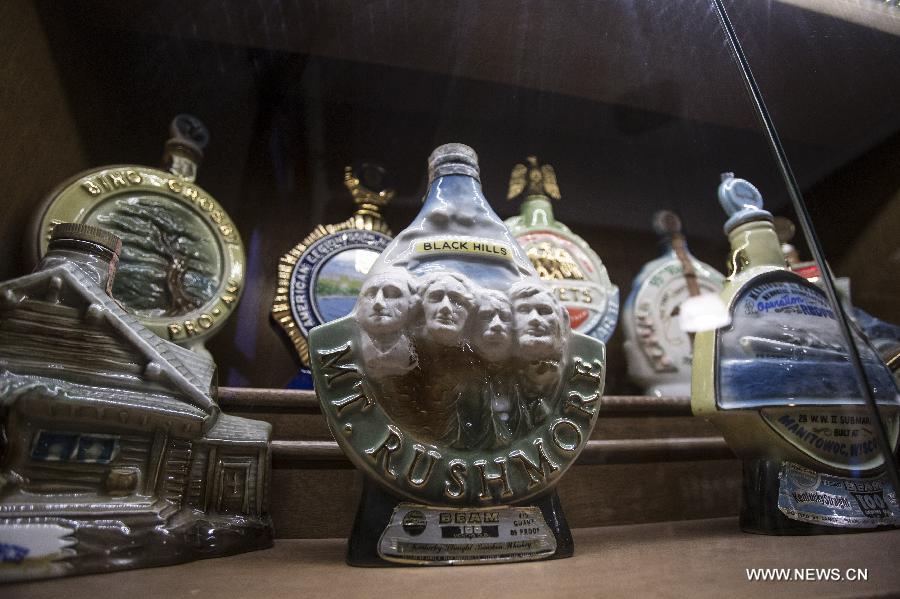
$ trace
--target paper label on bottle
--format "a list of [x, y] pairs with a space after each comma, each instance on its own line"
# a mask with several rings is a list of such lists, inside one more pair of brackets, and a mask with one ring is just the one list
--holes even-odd
[[812, 524], [851, 528], [874, 528], [879, 526], [900, 525], [900, 509], [898, 505], [896, 492], [884, 476], [865, 478], [848, 478], [819, 473], [790, 462], [784, 462], [780, 475], [778, 509], [791, 519]]
[[417, 254], [475, 254], [483, 256], [508, 260], [512, 260], [512, 251], [507, 244], [493, 241], [488, 239], [448, 237], [435, 237], [416, 243], [415, 250]]
[[71, 569], [71, 565], [64, 562], [63, 559], [75, 555], [74, 529], [56, 524], [27, 522], [17, 522], [10, 520], [0, 520], [0, 582], [9, 582], [66, 575]]
[[537, 560], [551, 556], [556, 552], [556, 539], [545, 521], [539, 508], [503, 506], [472, 509], [436, 507], [401, 502], [396, 508], [378, 543], [378, 555], [390, 562], [427, 565], [448, 565], [474, 563], [493, 563]]
[[[775, 431], [796, 447], [820, 462], [838, 467], [851, 466], [856, 469], [866, 470], [882, 466], [884, 459], [876, 437], [875, 426], [868, 414], [861, 410], [844, 409], [840, 411], [809, 407], [805, 408], [765, 408], [760, 411], [762, 417]], [[898, 434], [898, 414], [883, 414], [885, 425], [891, 445], [895, 445]]]

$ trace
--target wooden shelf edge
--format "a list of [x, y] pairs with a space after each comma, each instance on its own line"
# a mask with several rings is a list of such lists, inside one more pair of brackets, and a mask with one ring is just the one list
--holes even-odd
[[[220, 407], [227, 411], [246, 412], [271, 410], [304, 413], [316, 413], [320, 411], [317, 396], [313, 390], [304, 390], [253, 388], [221, 387], [218, 390], [218, 400]], [[605, 417], [614, 416], [639, 416], [643, 415], [666, 416], [691, 416], [690, 397], [622, 396], [604, 396], [601, 400], [601, 415]]]
[[[900, 589], [900, 574], [895, 557], [900, 549], [900, 529], [853, 535], [809, 537], [774, 537], [741, 533], [735, 517], [574, 529], [575, 556], [569, 559], [529, 563], [473, 566], [461, 570], [453, 567], [357, 568], [344, 565], [345, 539], [278, 539], [272, 549], [172, 566], [7, 585], [1, 587], [8, 596], [23, 599], [66, 596], [75, 599], [103, 596], [191, 597], [198, 596], [263, 599], [281, 597], [358, 597], [387, 596], [396, 599], [426, 595], [435, 599], [454, 597], [501, 599], [505, 597], [590, 597], [599, 595], [621, 597], [761, 597], [848, 597], [895, 596]], [[749, 581], [746, 569], [765, 567], [788, 569], [836, 569], [842, 574], [864, 568], [868, 580]]]
[[[692, 461], [723, 460], [736, 458], [722, 437], [677, 437], [675, 438], [599, 440], [589, 440], [577, 460], [575, 465], [602, 465]], [[327, 462], [349, 467], [350, 463], [335, 441], [321, 440], [274, 440], [271, 444], [273, 457], [276, 461], [276, 466], [298, 462], [305, 463]]]

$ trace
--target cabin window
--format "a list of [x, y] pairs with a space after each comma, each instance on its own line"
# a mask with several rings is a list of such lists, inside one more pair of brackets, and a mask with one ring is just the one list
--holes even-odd
[[60, 461], [86, 463], [109, 464], [118, 452], [118, 437], [110, 435], [99, 435], [49, 431], [41, 430], [36, 435], [32, 447], [31, 455], [32, 459], [44, 461]]

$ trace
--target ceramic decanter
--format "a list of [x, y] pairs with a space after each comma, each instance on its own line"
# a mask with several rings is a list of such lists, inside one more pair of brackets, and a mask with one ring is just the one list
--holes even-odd
[[[729, 272], [722, 295], [732, 317], [732, 325], [695, 335], [691, 405], [694, 414], [708, 419], [720, 428], [729, 444], [743, 462], [743, 490], [740, 523], [745, 531], [768, 534], [821, 534], [896, 525], [900, 520], [896, 493], [884, 475], [884, 460], [870, 415], [863, 400], [836, 317], [822, 289], [786, 266], [771, 214], [762, 208], [762, 197], [754, 185], [726, 173], [719, 188], [719, 200], [729, 217], [724, 230], [731, 244]], [[863, 336], [853, 333], [873, 395], [884, 413], [892, 452], [896, 448], [898, 432], [898, 388], [884, 364]]]
[[573, 553], [572, 539], [553, 487], [585, 446], [596, 421], [604, 379], [605, 347], [598, 339], [571, 331], [567, 313], [549, 286], [541, 281], [525, 252], [491, 208], [481, 190], [477, 155], [463, 144], [447, 144], [436, 149], [429, 159], [429, 185], [420, 215], [390, 243], [369, 271], [352, 314], [310, 331], [311, 368], [323, 413], [339, 445], [366, 477], [366, 485], [349, 546], [348, 562], [355, 565], [492, 563], [566, 557]]

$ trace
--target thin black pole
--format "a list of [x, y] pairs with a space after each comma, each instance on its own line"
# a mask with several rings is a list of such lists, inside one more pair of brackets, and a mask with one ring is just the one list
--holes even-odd
[[900, 493], [900, 477], [884, 423], [871, 390], [871, 386], [865, 372], [858, 349], [854, 340], [848, 318], [840, 301], [818, 237], [814, 229], [798, 184], [789, 165], [786, 154], [763, 98], [722, 1], [712, 0], [735, 57], [739, 65], [742, 77], [767, 137], [769, 145], [785, 183], [800, 224], [814, 259], [819, 265], [827, 297], [834, 308], [841, 330], [846, 341], [851, 363], [854, 369], [859, 389], [875, 424], [876, 436], [881, 447], [887, 471], [895, 491]]

